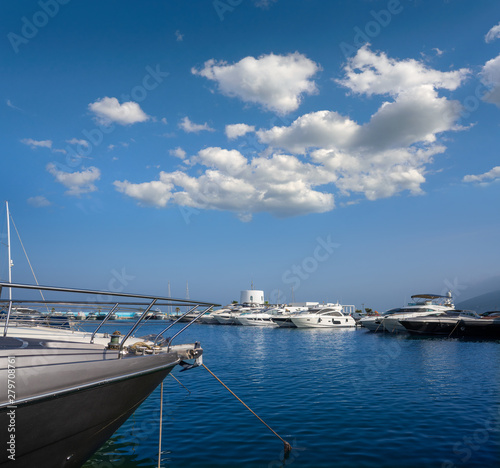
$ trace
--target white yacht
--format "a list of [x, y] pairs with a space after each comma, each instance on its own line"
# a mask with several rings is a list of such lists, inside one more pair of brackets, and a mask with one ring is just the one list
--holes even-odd
[[276, 327], [278, 326], [273, 320], [274, 317], [278, 316], [281, 310], [276, 308], [270, 308], [266, 309], [255, 309], [242, 313], [235, 318], [238, 323], [245, 326], [259, 326]]
[[337, 303], [337, 304], [328, 305], [311, 309], [306, 312], [300, 313], [291, 317], [292, 322], [299, 328], [335, 328], [356, 327], [356, 322], [353, 317], [344, 313], [342, 305]]
[[208, 324], [217, 325], [219, 324], [216, 317], [220, 314], [225, 313], [231, 310], [229, 306], [226, 306], [222, 308], [203, 315], [200, 319], [199, 322], [204, 324]]
[[225, 312], [219, 313], [215, 317], [219, 324], [226, 325], [242, 325], [237, 320], [239, 316], [243, 313], [248, 312], [255, 312], [262, 309], [264, 307], [254, 304], [234, 304], [230, 309]]
[[386, 331], [382, 323], [385, 318], [390, 315], [399, 313], [401, 310], [401, 308], [394, 308], [380, 314], [371, 315], [361, 318], [358, 323], [363, 327], [371, 331], [375, 332], [379, 332]]
[[381, 326], [387, 331], [392, 333], [407, 332], [406, 328], [399, 321], [417, 317], [422, 317], [439, 313], [444, 313], [455, 310], [452, 300], [451, 292], [448, 292], [446, 296], [429, 294], [418, 294], [412, 296], [413, 302], [391, 314], [389, 314], [381, 319]]
[[292, 322], [291, 318], [296, 315], [302, 312], [307, 312], [309, 309], [306, 307], [294, 307], [286, 306], [283, 308], [279, 308], [279, 313], [272, 317], [273, 322], [274, 322], [281, 328], [296, 328], [296, 325]]

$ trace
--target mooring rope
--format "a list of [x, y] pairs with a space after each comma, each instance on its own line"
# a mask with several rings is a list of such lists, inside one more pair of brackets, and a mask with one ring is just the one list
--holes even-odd
[[163, 381], [162, 379], [161, 386], [160, 407], [160, 414], [159, 435], [159, 439], [158, 460], [158, 468], [161, 468], [161, 451], [162, 431], [162, 422], [163, 402]]
[[190, 394], [191, 394], [191, 391], [186, 387], [171, 373], [169, 375], [175, 379], [179, 384], [180, 385]]
[[460, 320], [457, 320], [457, 322], [455, 326], [448, 336], [449, 337], [451, 337], [452, 334], [458, 326], [460, 322]]
[[242, 404], [255, 416], [274, 434], [283, 442], [284, 446], [284, 454], [285, 458], [288, 456], [292, 449], [292, 446], [278, 434], [261, 418], [247, 405], [225, 384], [210, 370], [209, 370], [205, 364], [202, 364], [203, 367], [222, 385]]

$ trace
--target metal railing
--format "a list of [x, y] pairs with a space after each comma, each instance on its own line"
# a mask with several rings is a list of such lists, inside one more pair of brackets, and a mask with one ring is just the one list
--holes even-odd
[[[39, 301], [16, 299], [0, 300], [0, 304], [8, 305], [8, 310], [6, 315], [3, 336], [6, 336], [13, 313], [13, 304], [31, 304], [50, 305], [58, 307], [73, 306], [77, 305], [87, 308], [93, 308], [101, 312], [102, 306], [107, 305], [112, 306], [92, 334], [90, 340], [92, 344], [98, 331], [121, 306], [133, 306], [141, 309], [141, 313], [119, 344], [119, 353], [120, 357], [126, 342], [143, 321], [144, 322], [154, 304], [160, 307], [187, 306], [191, 308], [171, 324], [159, 333], [154, 340], [154, 346], [156, 346], [160, 336], [190, 313], [200, 307], [205, 307], [200, 313], [184, 327], [170, 338], [168, 342], [168, 351], [172, 340], [203, 315], [219, 305], [209, 302], [139, 294], [59, 287], [0, 282], [0, 294], [3, 288], [19, 290], [36, 290], [60, 293], [82, 294], [96, 296], [106, 296], [116, 298], [123, 298], [143, 300], [130, 302], [87, 300], [78, 301], [56, 300], [47, 300]], [[91, 322], [84, 320], [85, 324]]]

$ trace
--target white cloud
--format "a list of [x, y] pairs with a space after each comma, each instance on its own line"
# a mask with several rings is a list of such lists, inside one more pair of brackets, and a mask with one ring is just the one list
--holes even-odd
[[49, 163], [46, 167], [47, 171], [55, 177], [55, 180], [69, 189], [65, 192], [67, 195], [80, 196], [81, 194], [93, 192], [97, 190], [97, 188], [94, 184], [95, 181], [100, 179], [101, 174], [99, 169], [95, 167], [91, 167], [87, 169], [84, 168], [82, 171], [70, 173], [58, 170], [54, 163]]
[[184, 35], [178, 30], [175, 31], [176, 41], [179, 42], [183, 41], [183, 39]]
[[500, 38], [500, 23], [491, 28], [488, 32], [485, 37], [485, 40], [488, 44], [496, 39]]
[[[161, 172], [157, 180], [143, 184], [116, 181], [117, 187], [127, 188], [127, 194], [142, 203], [145, 196], [149, 203], [158, 206], [176, 205], [198, 209], [228, 210], [237, 214], [240, 219], [248, 221], [252, 214], [265, 211], [279, 217], [329, 211], [335, 207], [334, 194], [347, 197], [353, 194], [362, 194], [370, 200], [393, 196], [406, 191], [413, 195], [421, 194], [428, 170], [434, 159], [446, 149], [437, 139], [444, 132], [463, 130], [456, 125], [462, 108], [458, 102], [439, 95], [439, 89], [454, 90], [464, 81], [468, 74], [466, 70], [443, 72], [426, 67], [423, 63], [412, 60], [398, 61], [364, 47], [346, 66], [344, 78], [338, 82], [357, 94], [383, 95], [385, 100], [366, 122], [360, 122], [332, 110], [323, 110], [302, 115], [289, 124], [258, 130], [255, 134], [264, 148], [245, 156], [238, 151], [214, 147], [205, 148], [189, 159], [190, 167], [185, 171]], [[247, 130], [245, 123], [226, 127], [226, 134], [230, 137]]]
[[169, 185], [159, 181], [154, 181], [137, 184], [133, 184], [125, 180], [126, 181], [115, 181], [114, 184], [116, 190], [139, 201], [140, 204], [152, 206], [165, 207], [171, 196], [172, 187]]
[[88, 140], [73, 138], [69, 140], [66, 140], [66, 142], [72, 145], [79, 145], [84, 147], [88, 147], [89, 145]]
[[160, 120], [163, 124], [167, 125], [168, 123], [166, 118], [164, 117]]
[[478, 175], [468, 175], [464, 176], [463, 181], [466, 182], [478, 183], [482, 184], [496, 181], [500, 181], [500, 166], [496, 166], [489, 171], [485, 173]]
[[301, 162], [295, 156], [275, 155], [270, 158], [256, 157], [250, 162], [236, 150], [227, 150], [219, 148], [206, 148], [193, 158], [198, 164], [207, 168], [203, 174], [197, 178], [180, 171], [169, 173], [161, 172], [158, 180], [134, 185], [127, 181], [114, 183], [118, 190], [137, 200], [141, 203], [163, 207], [169, 202], [186, 207], [206, 209], [227, 210], [237, 213], [240, 219], [248, 221], [253, 213], [266, 211], [280, 217], [332, 210], [334, 204], [333, 195], [314, 190], [315, 186], [330, 181], [330, 176], [319, 167]]
[[370, 50], [368, 44], [359, 49], [356, 55], [349, 59], [345, 69], [345, 78], [336, 81], [356, 93], [370, 95], [377, 94], [396, 96], [403, 92], [407, 93], [423, 86], [430, 86], [434, 89], [441, 89], [454, 90], [461, 85], [465, 78], [470, 74], [470, 70], [464, 69], [448, 72], [443, 72], [429, 68], [419, 61], [412, 59], [399, 61], [389, 58], [383, 53], [376, 53]]
[[225, 62], [217, 62], [213, 59], [206, 62], [201, 70], [192, 69], [192, 73], [216, 82], [221, 93], [231, 97], [238, 97], [245, 102], [256, 103], [268, 110], [283, 114], [294, 111], [300, 106], [302, 94], [313, 94], [317, 92], [316, 84], [311, 79], [320, 69], [319, 65], [298, 52], [284, 56], [271, 54], [256, 58], [249, 56], [234, 64], [230, 65]]
[[250, 132], [254, 132], [256, 127], [242, 123], [241, 123], [239, 124], [226, 125], [225, 130], [226, 135], [231, 141], [231, 139], [235, 139], [244, 135]]
[[7, 99], [6, 101], [6, 105], [11, 108], [19, 111], [24, 112], [24, 110], [16, 106], [12, 103], [10, 99]]
[[122, 125], [128, 125], [146, 121], [151, 118], [143, 112], [138, 103], [131, 101], [120, 104], [117, 98], [104, 97], [88, 105], [90, 110], [94, 113], [99, 121], [104, 124], [107, 125], [115, 122]]
[[36, 197], [31, 197], [27, 199], [28, 204], [35, 207], [43, 207], [50, 206], [51, 204], [49, 200], [48, 200], [43, 196], [34, 196]]
[[200, 124], [196, 124], [190, 121], [190, 120], [186, 115], [179, 124], [179, 127], [185, 131], [187, 133], [198, 133], [201, 131], [209, 131], [211, 132], [216, 131], [207, 124], [208, 123]]
[[484, 95], [483, 100], [494, 104], [500, 107], [500, 55], [499, 55], [493, 59], [489, 60], [483, 67], [480, 73], [480, 78], [484, 85], [490, 90]]
[[186, 153], [182, 148], [178, 147], [173, 150], [171, 150], [170, 149], [169, 154], [182, 160], [184, 160], [186, 156]]
[[31, 149], [35, 149], [39, 147], [51, 148], [53, 143], [51, 140], [34, 140], [30, 138], [19, 140], [24, 144], [29, 145]]

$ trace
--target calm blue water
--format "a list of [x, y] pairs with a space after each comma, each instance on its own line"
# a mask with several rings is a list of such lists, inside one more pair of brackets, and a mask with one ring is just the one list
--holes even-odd
[[[264, 329], [232, 326], [194, 325], [179, 337], [178, 343], [199, 340], [204, 348], [204, 363], [295, 449], [283, 464], [283, 444], [233, 397], [203, 368], [173, 373], [191, 392], [190, 394], [170, 376], [164, 381], [163, 447], [163, 467], [255, 467], [272, 468], [281, 466], [304, 467], [500, 467], [500, 342], [485, 342], [391, 336], [371, 333], [365, 330]], [[87, 464], [86, 468], [157, 466], [160, 392], [158, 388], [135, 414]]]

